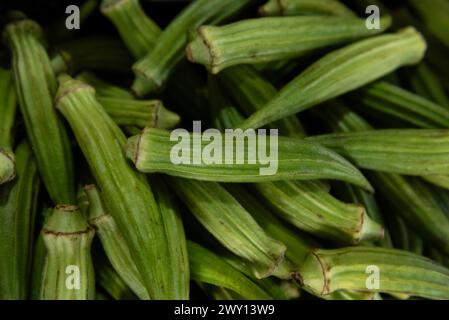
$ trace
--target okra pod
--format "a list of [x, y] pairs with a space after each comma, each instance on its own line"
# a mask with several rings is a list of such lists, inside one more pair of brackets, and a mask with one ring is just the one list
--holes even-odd
[[[247, 117], [262, 107], [277, 94], [276, 88], [269, 82], [264, 79], [255, 69], [250, 66], [239, 66], [237, 67], [231, 67], [221, 72], [218, 76], [219, 82], [225, 87], [224, 91], [231, 96], [233, 100], [245, 114]], [[304, 129], [301, 123], [297, 117], [293, 115], [272, 123], [268, 128], [278, 128], [280, 135], [295, 137], [304, 137]], [[238, 124], [226, 128], [235, 127]]]
[[170, 298], [172, 293], [167, 291], [168, 285], [168, 276], [166, 272], [166, 267], [170, 262], [162, 219], [150, 187], [144, 177], [134, 171], [127, 162], [123, 150], [126, 140], [124, 135], [95, 99], [92, 87], [80, 81], [74, 80], [67, 76], [60, 76], [60, 86], [56, 99], [56, 106], [68, 121], [101, 191], [104, 202], [108, 211], [115, 220], [127, 243], [136, 266], [143, 279], [145, 287], [152, 299]]
[[99, 103], [103, 106], [105, 110], [118, 126], [134, 126], [142, 128], [146, 127], [150, 127], [166, 129], [173, 128], [179, 123], [180, 119], [179, 115], [165, 108], [161, 100], [149, 100], [145, 101], [98, 96], [97, 99]]
[[426, 44], [421, 34], [411, 27], [392, 34], [377, 36], [354, 43], [330, 53], [317, 61], [284, 87], [280, 92], [261, 109], [252, 115], [241, 124], [241, 128], [257, 128], [284, 117], [304, 110], [348, 92], [363, 86], [387, 74], [404, 65], [416, 64], [422, 59], [426, 49]]
[[212, 24], [217, 24], [237, 14], [246, 7], [254, 2], [253, 0], [196, 0], [185, 8], [166, 28], [161, 34], [156, 43], [152, 51], [134, 64], [133, 69], [136, 75], [132, 88], [135, 93], [139, 96], [158, 90], [164, 85], [175, 67], [184, 57], [185, 53], [185, 46], [188, 40], [188, 34], [189, 30], [194, 29], [205, 23]]
[[55, 48], [57, 52], [51, 62], [53, 68], [57, 74], [62, 73], [69, 73], [73, 74], [85, 69], [100, 71], [123, 73], [129, 73], [132, 62], [132, 58], [123, 44], [115, 39], [110, 37], [100, 36], [87, 36], [65, 42], [57, 45]]
[[270, 300], [272, 299], [267, 293], [239, 271], [212, 252], [191, 241], [187, 241], [189, 256], [189, 261], [191, 272], [191, 276], [193, 280], [226, 288], [235, 292], [245, 299], [256, 299]]
[[147, 16], [140, 5], [139, 0], [103, 0], [101, 6], [101, 11], [115, 26], [124, 42], [135, 58], [140, 58], [149, 52], [154, 45], [161, 32], [159, 26], [151, 19]]
[[449, 174], [449, 130], [443, 129], [385, 129], [381, 130], [374, 130], [346, 133], [326, 134], [307, 138], [308, 140], [322, 145], [336, 152], [349, 159], [359, 167], [379, 171], [411, 175], [428, 175]]
[[[278, 271], [276, 269], [281, 266], [284, 258], [285, 246], [280, 242], [268, 236], [246, 210], [240, 205], [236, 199], [217, 183], [191, 180], [176, 178], [170, 178], [169, 182], [173, 189], [203, 226], [224, 246], [236, 255], [244, 259], [249, 262], [253, 271], [257, 278], [265, 278]], [[282, 276], [288, 278], [290, 275], [287, 269]]]
[[424, 178], [423, 179], [435, 185], [445, 189], [449, 189], [449, 175], [427, 175], [422, 177]]
[[265, 63], [280, 60], [297, 58], [309, 51], [350, 42], [380, 33], [389, 27], [391, 23], [391, 18], [387, 16], [380, 21], [381, 29], [370, 29], [366, 28], [364, 19], [347, 17], [274, 17], [251, 19], [245, 20], [222, 26], [202, 26], [197, 29], [196, 35], [186, 48], [187, 57], [190, 61], [204, 65], [212, 74], [217, 74], [222, 70], [235, 65]]
[[155, 198], [159, 206], [164, 225], [165, 232], [167, 236], [167, 242], [171, 265], [166, 267], [171, 273], [173, 287], [168, 289], [173, 292], [174, 299], [186, 300], [189, 299], [189, 270], [188, 257], [185, 233], [178, 206], [174, 195], [161, 177], [152, 175], [150, 178], [151, 185], [154, 186], [154, 190]]
[[40, 298], [44, 300], [90, 300], [95, 298], [95, 284], [94, 271], [90, 251], [91, 245], [95, 231], [89, 226], [77, 207], [72, 205], [60, 205], [56, 207], [48, 218], [41, 232], [46, 247], [47, 255], [43, 272], [43, 277]]
[[354, 17], [355, 15], [348, 7], [336, 0], [268, 0], [264, 5], [259, 8], [259, 14], [263, 16], [276, 16], [280, 15], [284, 16], [299, 15], [328, 15], [333, 16]]
[[30, 148], [26, 142], [22, 142], [16, 149], [17, 178], [13, 181], [5, 185], [0, 188], [0, 257], [0, 300], [8, 300], [27, 299], [32, 255], [34, 224], [36, 213], [37, 198], [39, 190], [39, 181], [36, 164]]
[[341, 289], [347, 289], [391, 293], [405, 293], [414, 296], [436, 299], [449, 299], [449, 270], [431, 260], [421, 256], [401, 250], [371, 247], [352, 247], [333, 250], [314, 250], [308, 257], [301, 270], [301, 282], [303, 287], [314, 294], [321, 294], [326, 295]]
[[1, 116], [0, 123], [0, 185], [13, 179], [15, 175], [15, 157], [13, 151], [13, 131], [16, 112], [16, 105], [17, 101], [11, 72], [0, 67], [0, 95], [3, 99], [0, 103], [0, 112]]
[[118, 300], [136, 300], [137, 298], [133, 291], [129, 288], [124, 280], [120, 276], [113, 267], [107, 260], [107, 259], [104, 255], [100, 255], [96, 251], [94, 261], [95, 273], [97, 284], [109, 294], [113, 299]]
[[72, 156], [68, 137], [62, 123], [53, 107], [53, 97], [56, 91], [57, 85], [50, 63], [49, 59], [41, 42], [42, 32], [40, 28], [34, 21], [25, 19], [14, 21], [6, 26], [4, 34], [13, 54], [13, 61], [14, 79], [21, 112], [24, 119], [28, 137], [35, 156], [40, 174], [48, 192], [54, 203], [75, 203], [75, 197]]
[[84, 189], [89, 202], [88, 217], [89, 224], [94, 227], [99, 237], [106, 255], [115, 270], [127, 285], [140, 299], [149, 300], [149, 295], [143, 284], [142, 276], [140, 275], [136, 266], [133, 260], [127, 244], [117, 225], [111, 215], [106, 212], [100, 194], [95, 185], [86, 185]]
[[[192, 134], [183, 129], [181, 136], [183, 147], [176, 141], [172, 141], [170, 132], [159, 129], [146, 127], [140, 135], [129, 138], [126, 148], [128, 158], [132, 160], [139, 171], [147, 173], [158, 172], [180, 177], [207, 181], [228, 182], [254, 182], [299, 179], [334, 179], [346, 181], [370, 190], [370, 185], [357, 169], [341, 157], [316, 144], [308, 142], [302, 139], [282, 137], [278, 137], [278, 148], [277, 173], [269, 175], [261, 175], [259, 171], [262, 165], [234, 161], [236, 146], [225, 147], [220, 145], [216, 147], [218, 151], [222, 150], [222, 158], [209, 165], [201, 161], [201, 151], [209, 144], [205, 141], [196, 141], [194, 147], [196, 155], [192, 155], [194, 162], [191, 161], [190, 149], [191, 145], [190, 138]], [[181, 151], [183, 155], [182, 162], [175, 164], [172, 160], [172, 156], [177, 161], [176, 156]], [[245, 158], [256, 158], [251, 147], [245, 153]], [[230, 139], [233, 145], [235, 140], [240, 140], [245, 133], [241, 134], [236, 133], [236, 136]]]
[[357, 91], [350, 96], [350, 100], [355, 107], [363, 112], [378, 113], [380, 118], [382, 116], [389, 119], [397, 119], [404, 123], [421, 128], [449, 128], [449, 109], [439, 105], [423, 97], [384, 81], [381, 81], [368, 86]]

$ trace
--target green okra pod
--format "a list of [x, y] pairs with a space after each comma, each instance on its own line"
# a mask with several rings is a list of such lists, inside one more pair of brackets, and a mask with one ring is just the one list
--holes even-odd
[[275, 16], [280, 15], [284, 16], [299, 15], [327, 15], [336, 16], [353, 17], [356, 15], [350, 9], [340, 2], [336, 0], [268, 0], [264, 5], [259, 8], [259, 14], [263, 16]]
[[[236, 67], [231, 67], [221, 72], [218, 76], [219, 82], [224, 86], [226, 93], [230, 95], [235, 103], [242, 109], [247, 117], [262, 107], [277, 94], [276, 88], [269, 82], [264, 79], [255, 69], [250, 66], [238, 66]], [[290, 116], [282, 119], [271, 124], [270, 128], [278, 128], [280, 135], [295, 137], [304, 137], [304, 129], [297, 116]], [[235, 126], [241, 122], [228, 127], [230, 128]]]
[[155, 198], [159, 206], [162, 217], [167, 238], [171, 265], [166, 267], [170, 270], [173, 280], [173, 287], [169, 288], [173, 293], [173, 298], [183, 300], [189, 299], [189, 282], [190, 278], [187, 247], [185, 233], [178, 206], [176, 202], [175, 196], [161, 177], [152, 175], [149, 179], [154, 189]]
[[157, 24], [147, 16], [140, 5], [139, 0], [103, 0], [101, 6], [101, 11], [116, 27], [126, 45], [133, 54], [135, 58], [140, 58], [149, 52], [159, 36], [161, 31]]
[[352, 247], [333, 250], [314, 250], [308, 257], [301, 270], [301, 281], [304, 288], [312, 293], [326, 295], [341, 289], [345, 289], [392, 293], [403, 293], [415, 296], [436, 299], [449, 299], [449, 270], [435, 262], [422, 256], [401, 250], [371, 247]]
[[406, 0], [407, 4], [414, 10], [423, 22], [428, 29], [435, 37], [449, 48], [449, 37], [446, 31], [449, 29], [449, 22], [447, 18], [449, 14], [449, 3], [444, 0], [433, 0], [431, 5], [425, 1], [415, 0]]
[[449, 189], [449, 175], [427, 175], [422, 177], [428, 182], [445, 189]]
[[37, 198], [39, 190], [39, 181], [36, 164], [30, 148], [26, 142], [22, 142], [16, 149], [17, 178], [13, 181], [5, 185], [0, 188], [0, 257], [0, 300], [7, 300], [28, 299], [28, 287], [30, 276], [30, 269], [32, 260], [34, 223], [36, 212]]
[[113, 299], [118, 300], [136, 300], [137, 298], [133, 291], [129, 288], [124, 280], [120, 276], [113, 267], [107, 260], [107, 258], [102, 255], [98, 256], [98, 252], [96, 252], [94, 261], [95, 273], [97, 284], [109, 294]]
[[315, 62], [288, 84], [272, 99], [261, 109], [252, 115], [241, 124], [241, 128], [257, 128], [284, 117], [304, 110], [348, 92], [363, 86], [387, 74], [404, 65], [416, 64], [422, 59], [426, 49], [426, 44], [421, 34], [411, 27], [392, 34], [377, 36], [354, 43], [332, 52]]
[[443, 129], [384, 129], [345, 133], [327, 134], [306, 138], [309, 140], [322, 145], [335, 151], [354, 162], [357, 166], [368, 169], [410, 175], [428, 175], [449, 174], [449, 130]]
[[390, 205], [395, 209], [395, 213], [401, 216], [413, 229], [419, 236], [431, 243], [443, 252], [449, 253], [449, 236], [446, 231], [449, 227], [449, 219], [441, 209], [433, 197], [429, 188], [419, 178], [405, 177], [389, 173], [374, 172], [369, 174], [370, 179], [376, 187], [380, 195], [387, 200]]
[[167, 129], [175, 127], [179, 123], [180, 119], [179, 115], [165, 108], [161, 100], [147, 100], [147, 101], [127, 99], [123, 99], [108, 97], [97, 97], [98, 102], [103, 106], [105, 110], [118, 126], [135, 126], [140, 128], [149, 127]]
[[246, 299], [259, 299], [268, 300], [272, 299], [269, 294], [248, 278], [228, 263], [212, 252], [191, 241], [187, 241], [189, 256], [189, 261], [192, 279], [196, 281], [226, 288], [233, 291]]
[[62, 73], [76, 73], [84, 69], [112, 72], [125, 73], [129, 73], [132, 62], [132, 58], [123, 44], [112, 37], [98, 36], [95, 35], [78, 38], [59, 44], [55, 48], [58, 53], [51, 59], [52, 67], [57, 74]]
[[[279, 272], [278, 267], [283, 271], [282, 264], [284, 258], [285, 246], [280, 242], [268, 236], [246, 210], [240, 205], [236, 199], [217, 183], [175, 178], [170, 178], [169, 182], [173, 189], [184, 202], [199, 222], [225, 247], [236, 255], [248, 261], [254, 273], [257, 278], [265, 278], [276, 272]], [[281, 276], [289, 278], [289, 270], [285, 270]]]
[[94, 227], [99, 237], [106, 255], [115, 270], [131, 290], [141, 299], [148, 300], [149, 295], [143, 283], [142, 277], [139, 272], [133, 260], [127, 244], [117, 225], [111, 215], [106, 212], [100, 194], [95, 185], [86, 185], [84, 189], [89, 202], [88, 217], [89, 224]]
[[43, 277], [40, 298], [43, 300], [90, 300], [95, 298], [95, 284], [94, 271], [90, 252], [91, 246], [95, 231], [88, 225], [86, 220], [80, 212], [77, 206], [70, 205], [60, 205], [56, 207], [48, 218], [41, 232], [45, 244], [47, 255], [43, 272]]
[[143, 279], [145, 287], [152, 299], [170, 298], [172, 293], [167, 291], [169, 279], [165, 267], [170, 263], [163, 223], [161, 216], [150, 187], [144, 177], [134, 171], [127, 162], [123, 150], [126, 141], [125, 136], [106, 113], [101, 105], [95, 100], [94, 89], [90, 86], [80, 81], [74, 80], [67, 76], [60, 76], [60, 86], [56, 99], [56, 106], [67, 120], [86, 159], [102, 195], [106, 207], [117, 224], [127, 243], [136, 266]]
[[[192, 134], [185, 130], [177, 131], [180, 135], [172, 140], [170, 132], [154, 128], [145, 128], [140, 135], [129, 138], [126, 149], [128, 158], [132, 160], [139, 171], [147, 173], [158, 172], [180, 177], [201, 180], [223, 182], [255, 182], [298, 179], [339, 179], [350, 182], [370, 190], [370, 185], [356, 168], [339, 156], [316, 144], [310, 143], [302, 139], [282, 137], [278, 137], [278, 141], [271, 143], [271, 138], [266, 140], [268, 146], [274, 146], [270, 151], [274, 151], [277, 143], [278, 158], [272, 165], [278, 164], [277, 171], [273, 174], [261, 174], [261, 165], [257, 163], [253, 164], [248, 161], [236, 161], [236, 145], [240, 142], [244, 144], [243, 137], [245, 133], [241, 134], [237, 132], [235, 137], [225, 140], [233, 144], [228, 147], [219, 145], [214, 148], [222, 153], [219, 160], [203, 162], [201, 158], [201, 152], [209, 143], [197, 137], [196, 133]], [[256, 158], [255, 150], [249, 147], [245, 152], [245, 158]], [[195, 143], [192, 149], [196, 153], [191, 155], [191, 135], [194, 135]], [[205, 160], [212, 160], [208, 156], [205, 152]], [[234, 140], [238, 140], [235, 146]], [[181, 153], [182, 158], [178, 159]], [[180, 137], [182, 141], [178, 143]]]
[[175, 67], [184, 57], [185, 46], [188, 40], [188, 32], [192, 29], [194, 29], [205, 23], [214, 24], [221, 22], [235, 15], [255, 1], [253, 0], [196, 0], [185, 8], [167, 27], [161, 34], [156, 43], [152, 51], [134, 64], [133, 69], [136, 75], [132, 88], [137, 95], [141, 96], [159, 89], [164, 85]]
[[251, 19], [245, 20], [222, 26], [202, 26], [198, 29], [195, 37], [188, 45], [186, 49], [187, 57], [190, 61], [204, 65], [213, 75], [231, 66], [243, 64], [255, 64], [299, 57], [309, 51], [350, 42], [380, 33], [389, 27], [391, 23], [391, 18], [387, 16], [381, 19], [381, 29], [370, 29], [366, 28], [364, 19], [343, 17], [274, 17]]
[[134, 99], [133, 94], [129, 91], [125, 89], [110, 83], [99, 78], [92, 73], [88, 72], [89, 71], [85, 71], [77, 75], [76, 79], [84, 82], [90, 85], [95, 88], [95, 93], [97, 97], [107, 97], [121, 99], [125, 99], [129, 100]]
[[365, 87], [357, 91], [350, 96], [350, 100], [357, 109], [367, 113], [377, 114], [389, 119], [397, 119], [404, 123], [421, 128], [449, 128], [449, 109], [439, 105], [423, 97], [384, 81], [381, 81]]
[[444, 87], [440, 81], [438, 77], [426, 63], [422, 62], [415, 67], [410, 70], [403, 70], [407, 72], [405, 72], [404, 81], [408, 82], [408, 83], [412, 90], [421, 96], [426, 98], [448, 109], [449, 109], [449, 98], [445, 91]]
[[35, 156], [40, 174], [48, 192], [54, 203], [75, 203], [75, 197], [72, 156], [68, 137], [62, 123], [53, 107], [53, 96], [56, 92], [57, 85], [55, 77], [51, 68], [49, 59], [41, 42], [42, 32], [39, 26], [33, 21], [25, 19], [12, 22], [5, 27], [4, 35], [13, 53], [13, 60], [14, 80], [19, 102], [20, 110], [24, 120], [28, 137]]
[[0, 112], [1, 116], [0, 121], [0, 185], [13, 179], [15, 175], [15, 157], [13, 151], [13, 132], [17, 101], [11, 72], [8, 70], [0, 68], [0, 97], [2, 97], [2, 101], [0, 103]]

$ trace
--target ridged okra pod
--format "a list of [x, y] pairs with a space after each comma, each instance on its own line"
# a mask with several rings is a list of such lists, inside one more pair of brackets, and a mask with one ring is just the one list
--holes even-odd
[[190, 287], [189, 282], [190, 278], [186, 238], [180, 212], [175, 195], [161, 177], [153, 175], [149, 178], [154, 190], [155, 198], [159, 206], [163, 221], [165, 231], [167, 235], [167, 242], [171, 265], [166, 267], [170, 272], [173, 279], [172, 286], [169, 290], [173, 292], [173, 299], [185, 300], [189, 299], [189, 291]]
[[235, 292], [245, 299], [251, 299], [255, 300], [259, 299], [268, 300], [272, 299], [269, 294], [262, 289], [250, 279], [229, 264], [214, 253], [191, 241], [187, 241], [189, 256], [189, 261], [192, 279], [196, 281], [226, 288]]
[[123, 280], [140, 299], [149, 299], [149, 295], [143, 284], [142, 278], [133, 260], [127, 244], [117, 225], [111, 215], [106, 212], [100, 194], [95, 185], [87, 185], [84, 189], [89, 202], [88, 215], [89, 219], [88, 221], [96, 230], [101, 242], [106, 255], [115, 270]]
[[333, 250], [314, 250], [307, 258], [300, 271], [302, 286], [311, 293], [326, 295], [341, 289], [359, 290], [399, 294], [403, 294], [434, 299], [449, 299], [449, 270], [435, 262], [422, 256], [401, 250], [371, 247], [352, 247]]
[[75, 198], [72, 155], [68, 137], [61, 120], [53, 106], [53, 98], [57, 88], [57, 83], [48, 57], [42, 44], [42, 32], [39, 26], [32, 20], [16, 20], [5, 27], [4, 35], [13, 53], [13, 61], [14, 80], [19, 102], [20, 109], [24, 120], [28, 137], [36, 159], [40, 175], [53, 202], [58, 204], [75, 202]]
[[315, 62], [290, 82], [271, 100], [261, 109], [249, 117], [240, 127], [245, 128], [257, 128], [284, 117], [304, 110], [363, 86], [393, 71], [401, 66], [415, 64], [422, 59], [426, 49], [426, 44], [421, 34], [414, 29], [410, 27], [393, 34], [382, 35], [359, 41], [332, 52]]
[[449, 175], [426, 175], [428, 176], [423, 176], [423, 180], [424, 179], [428, 182], [445, 189], [449, 189]]
[[95, 283], [94, 272], [90, 250], [95, 231], [89, 225], [77, 207], [72, 205], [58, 205], [48, 218], [41, 232], [45, 244], [47, 255], [43, 272], [43, 277], [40, 298], [43, 300], [90, 300], [95, 298]]
[[188, 34], [191, 30], [196, 28], [205, 23], [214, 24], [221, 22], [235, 15], [255, 1], [253, 0], [196, 0], [185, 8], [166, 28], [161, 34], [156, 43], [152, 51], [137, 62], [133, 67], [136, 77], [132, 87], [134, 92], [139, 96], [158, 90], [164, 85], [178, 63], [181, 62], [185, 55], [185, 46], [188, 40]]
[[265, 63], [278, 60], [298, 58], [309, 51], [350, 42], [380, 33], [389, 27], [391, 23], [391, 18], [387, 16], [381, 20], [381, 29], [370, 29], [366, 28], [364, 19], [347, 17], [274, 17], [249, 19], [222, 26], [202, 26], [198, 29], [195, 37], [188, 45], [186, 49], [187, 57], [190, 61], [204, 65], [212, 74], [217, 74], [222, 70], [235, 65]]
[[90, 85], [95, 88], [96, 97], [106, 97], [113, 98], [130, 100], [134, 99], [133, 94], [129, 91], [125, 89], [115, 85], [103, 80], [96, 76], [92, 72], [84, 71], [77, 75], [76, 79], [84, 82]]
[[353, 17], [356, 15], [352, 11], [338, 0], [268, 0], [264, 5], [259, 8], [260, 15], [265, 16], [275, 16], [280, 15], [284, 16], [299, 15], [325, 15], [336, 16]]
[[143, 279], [145, 287], [152, 299], [170, 298], [172, 293], [167, 291], [169, 279], [165, 268], [170, 263], [162, 218], [149, 185], [143, 176], [135, 172], [127, 162], [123, 150], [126, 140], [124, 135], [95, 99], [94, 89], [90, 86], [67, 76], [61, 76], [59, 89], [56, 100], [56, 105], [67, 120], [73, 131], [99, 188], [107, 209], [117, 224], [127, 243], [136, 266]]
[[449, 128], [449, 109], [439, 105], [423, 97], [384, 81], [380, 81], [354, 92], [349, 99], [356, 108], [362, 112], [377, 115], [377, 118], [396, 119], [408, 125], [421, 128]]
[[31, 262], [32, 262], [34, 222], [36, 213], [37, 198], [39, 190], [39, 180], [35, 160], [30, 148], [27, 143], [22, 142], [16, 149], [17, 178], [13, 181], [0, 187], [0, 257], [0, 299], [5, 300], [28, 299], [28, 294]]
[[354, 162], [357, 166], [368, 169], [387, 172], [411, 175], [428, 175], [449, 174], [449, 130], [443, 129], [385, 129], [381, 130], [374, 130], [346, 133], [340, 133], [315, 136], [306, 139], [322, 145], [335, 151]]
[[[143, 132], [139, 135], [129, 138], [126, 149], [128, 158], [132, 160], [139, 171], [147, 173], [158, 172], [180, 177], [207, 181], [228, 182], [255, 182], [298, 179], [335, 179], [350, 182], [370, 190], [370, 185], [357, 169], [343, 158], [318, 145], [296, 138], [278, 137], [278, 141], [272, 144], [270, 136], [266, 140], [266, 148], [278, 146], [278, 158], [274, 163], [278, 164], [277, 172], [273, 174], [260, 174], [263, 166], [257, 162], [253, 163], [242, 161], [236, 161], [236, 152], [238, 145], [244, 144], [243, 137], [245, 133], [226, 139], [226, 143], [214, 145], [214, 149], [222, 152], [219, 159], [213, 159], [208, 156], [211, 151], [209, 143], [195, 133], [190, 133], [185, 130], [180, 131], [179, 137], [172, 139], [169, 131], [153, 128], [145, 128]], [[255, 151], [250, 142], [243, 159], [257, 159]], [[202, 149], [205, 156], [206, 162], [202, 161], [201, 157]], [[226, 147], [227, 142], [232, 142], [232, 146]], [[193, 136], [194, 143], [192, 149], [191, 136]], [[221, 135], [217, 129], [214, 134]], [[215, 153], [215, 158], [220, 154]], [[251, 138], [251, 142], [256, 140]]]
[[[280, 242], [268, 236], [246, 210], [240, 205], [236, 199], [217, 183], [175, 178], [170, 178], [169, 182], [173, 189], [184, 202], [199, 222], [224, 246], [236, 255], [248, 261], [255, 275], [259, 278], [264, 278], [269, 276], [278, 271], [278, 267], [283, 267], [282, 263], [284, 258], [285, 246]], [[289, 270], [285, 270], [283, 277], [289, 277]]]
[[140, 5], [139, 0], [103, 0], [101, 6], [101, 11], [115, 26], [126, 45], [132, 53], [135, 58], [140, 58], [149, 52], [152, 45], [154, 45], [161, 32], [159, 26], [147, 16]]
[[[218, 75], [219, 83], [224, 86], [224, 90], [248, 117], [262, 107], [277, 94], [277, 89], [269, 82], [264, 79], [255, 69], [250, 66], [242, 66], [231, 67], [225, 70]], [[270, 124], [268, 128], [277, 128], [281, 136], [300, 137], [304, 137], [304, 129], [298, 118], [294, 115], [279, 120]]]
[[0, 97], [2, 97], [2, 101], [0, 103], [0, 112], [1, 116], [0, 121], [0, 185], [13, 179], [15, 175], [15, 157], [13, 151], [13, 131], [16, 112], [16, 105], [17, 101], [11, 72], [8, 70], [0, 68]]
[[179, 115], [165, 108], [161, 100], [149, 100], [145, 101], [128, 99], [124, 99], [99, 96], [101, 97], [97, 97], [98, 102], [103, 106], [105, 110], [118, 126], [135, 126], [140, 128], [149, 127], [167, 129], [175, 127], [179, 123], [180, 119]]

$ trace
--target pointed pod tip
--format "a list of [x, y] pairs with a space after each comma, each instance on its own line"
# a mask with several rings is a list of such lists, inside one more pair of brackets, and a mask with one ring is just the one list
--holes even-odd
[[140, 151], [140, 144], [142, 135], [140, 134], [128, 138], [126, 145], [126, 157], [132, 161], [136, 166], [137, 167], [138, 162], [138, 158]]
[[0, 148], [0, 185], [7, 182], [12, 180], [15, 176], [15, 158], [13, 153]]

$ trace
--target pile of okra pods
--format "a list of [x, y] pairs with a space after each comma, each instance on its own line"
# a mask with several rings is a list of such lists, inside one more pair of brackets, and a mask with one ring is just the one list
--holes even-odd
[[[86, 0], [53, 14], [53, 19], [38, 19], [24, 9], [1, 12], [0, 89], [0, 299], [392, 299], [449, 299], [449, 0], [406, 0], [400, 1], [348, 0], [197, 0], [185, 2], [162, 23], [155, 5], [143, 0]], [[96, 19], [102, 28], [88, 28]]]

